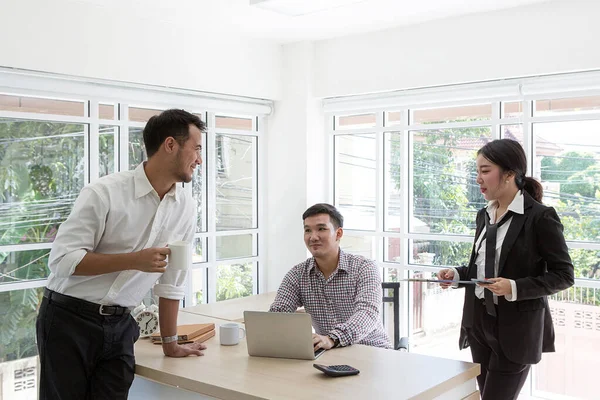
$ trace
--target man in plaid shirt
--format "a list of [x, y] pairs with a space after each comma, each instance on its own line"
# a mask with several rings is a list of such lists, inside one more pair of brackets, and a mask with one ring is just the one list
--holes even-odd
[[392, 348], [390, 341], [384, 330], [380, 313], [382, 298], [381, 277], [375, 262], [361, 256], [346, 253], [340, 249], [340, 240], [343, 235], [343, 218], [336, 208], [328, 204], [320, 203], [309, 208], [303, 213], [304, 227], [304, 241], [313, 257], [293, 267], [284, 278], [269, 311], [276, 312], [295, 312], [298, 307], [304, 306], [306, 312], [310, 314], [316, 332], [313, 336], [314, 350], [359, 344], [388, 348]]

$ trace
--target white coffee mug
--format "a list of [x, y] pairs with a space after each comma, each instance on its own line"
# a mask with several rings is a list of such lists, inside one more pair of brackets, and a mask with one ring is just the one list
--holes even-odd
[[175, 241], [168, 244], [168, 246], [171, 252], [168, 258], [168, 268], [180, 270], [187, 270], [190, 265], [191, 256], [189, 243], [184, 241]]
[[227, 323], [219, 325], [219, 329], [220, 341], [221, 345], [237, 345], [241, 339], [245, 337], [246, 333], [244, 328], [235, 323]]

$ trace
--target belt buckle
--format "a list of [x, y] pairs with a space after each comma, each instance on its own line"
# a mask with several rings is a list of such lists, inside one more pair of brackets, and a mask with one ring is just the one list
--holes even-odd
[[105, 316], [109, 316], [114, 314], [108, 313], [103, 312], [103, 307], [104, 309], [105, 305], [100, 305], [99, 310], [99, 314]]

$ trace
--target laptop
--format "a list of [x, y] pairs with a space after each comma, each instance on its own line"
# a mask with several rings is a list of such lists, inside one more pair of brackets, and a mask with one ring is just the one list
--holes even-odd
[[244, 311], [244, 320], [248, 352], [251, 356], [314, 360], [326, 350], [322, 349], [315, 351], [312, 342], [312, 327], [310, 314], [304, 313], [285, 313], [254, 311]]

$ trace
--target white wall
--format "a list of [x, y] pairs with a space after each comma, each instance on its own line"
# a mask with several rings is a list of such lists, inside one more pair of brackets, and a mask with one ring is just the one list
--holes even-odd
[[597, 49], [600, 30], [597, 18], [600, 14], [600, 0], [564, 0], [511, 9], [442, 20], [372, 33], [316, 42], [315, 51], [315, 97], [329, 97], [506, 78], [596, 69], [600, 68], [600, 53]]
[[201, 15], [186, 15], [185, 10], [178, 10], [166, 3], [165, 8], [153, 12], [167, 15], [162, 19], [156, 15], [149, 15], [142, 2], [105, 2], [106, 6], [101, 6], [88, 0], [0, 0], [0, 66], [11, 67], [79, 76], [157, 85], [261, 98], [276, 99], [280, 96], [281, 46], [274, 43], [250, 39], [204, 28], [206, 24]]
[[267, 291], [276, 290], [284, 275], [291, 267], [307, 258], [307, 252], [303, 240], [302, 214], [309, 205], [326, 200], [326, 170], [322, 169], [326, 156], [326, 141], [323, 132], [323, 119], [321, 103], [313, 94], [314, 69], [314, 44], [305, 42], [285, 46], [283, 53], [283, 89], [281, 101], [275, 103], [275, 111], [269, 122], [267, 152], [267, 210], [268, 218], [267, 241]]

